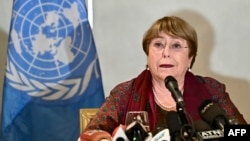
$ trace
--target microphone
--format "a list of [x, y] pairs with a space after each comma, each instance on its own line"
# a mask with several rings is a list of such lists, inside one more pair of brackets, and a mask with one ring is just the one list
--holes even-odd
[[141, 141], [146, 140], [150, 137], [145, 128], [142, 124], [140, 120], [138, 119], [136, 119], [136, 120], [130, 123], [127, 127], [125, 133], [127, 137], [130, 141], [137, 140]]
[[164, 129], [162, 130], [155, 135], [152, 139], [149, 140], [151, 141], [170, 141], [170, 137], [171, 138], [169, 133], [169, 129]]
[[225, 124], [229, 124], [227, 117], [226, 119], [226, 114], [224, 110], [218, 103], [215, 103], [211, 100], [205, 100], [201, 105], [199, 108], [201, 118], [202, 118], [207, 122], [215, 129], [222, 129], [220, 130], [224, 131], [224, 126]]
[[196, 131], [203, 131], [212, 130], [212, 128], [207, 122], [202, 119], [200, 119], [195, 121], [194, 122], [194, 126]]
[[228, 124], [233, 125], [233, 124], [237, 124], [237, 121], [232, 122], [231, 119], [228, 119], [224, 110], [219, 104], [212, 101], [213, 100], [207, 99], [209, 100], [205, 100], [200, 106], [199, 109], [201, 118], [209, 124], [214, 130], [211, 130], [209, 129], [197, 132], [197, 137], [201, 140], [222, 139], [224, 136], [224, 125]]
[[200, 138], [198, 139], [202, 141], [205, 140], [217, 139], [225, 137], [224, 136], [224, 132], [222, 130], [218, 129], [214, 130], [210, 130], [197, 132], [197, 137]]
[[126, 135], [125, 132], [126, 127], [127, 126], [123, 125], [120, 124], [119, 126], [115, 128], [112, 134], [112, 141], [129, 141], [129, 140]]
[[167, 115], [167, 124], [170, 132], [171, 140], [172, 141], [181, 141], [181, 135], [180, 131], [182, 127], [182, 126], [179, 119], [179, 114], [178, 116], [177, 112], [173, 111], [169, 111]]
[[179, 89], [178, 87], [177, 80], [172, 76], [167, 76], [165, 79], [165, 85], [167, 89], [171, 92], [172, 96], [176, 102], [177, 104], [177, 111], [180, 117], [182, 124], [189, 124], [188, 120], [186, 116], [186, 113], [184, 105], [184, 101], [182, 95], [182, 94]]
[[175, 100], [177, 105], [177, 111], [181, 121], [183, 127], [180, 129], [184, 130], [183, 133], [185, 132], [188, 135], [185, 137], [190, 139], [194, 137], [195, 131], [194, 127], [190, 124], [189, 123], [189, 122], [186, 115], [184, 100], [183, 99], [182, 94], [179, 89], [178, 86], [177, 80], [172, 76], [167, 76], [164, 81], [165, 83], [166, 88], [171, 92], [172, 96]]
[[199, 138], [199, 141], [207, 140], [212, 141], [210, 140], [222, 138], [224, 137], [224, 133], [220, 129], [212, 130], [211, 126], [206, 122], [203, 120], [198, 120], [194, 122], [194, 125], [197, 132], [196, 131], [196, 136], [198, 140]]
[[181, 93], [178, 87], [178, 84], [176, 79], [172, 76], [167, 76], [165, 79], [165, 85], [167, 89], [171, 92], [172, 96], [176, 102], [179, 107], [184, 107], [184, 101]]

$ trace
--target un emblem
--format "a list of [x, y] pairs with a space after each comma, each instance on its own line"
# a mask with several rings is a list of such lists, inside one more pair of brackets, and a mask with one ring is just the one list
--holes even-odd
[[81, 95], [87, 87], [90, 80], [90, 75], [93, 71], [97, 79], [99, 76], [98, 63], [98, 59], [96, 54], [95, 47], [92, 37], [92, 33], [88, 23], [86, 10], [84, 5], [78, 5], [83, 2], [72, 2], [68, 0], [62, 0], [60, 4], [58, 1], [51, 1], [39, 3], [39, 0], [35, 0], [31, 1], [27, 1], [15, 7], [12, 16], [12, 23], [10, 35], [6, 77], [10, 80], [9, 84], [14, 88], [24, 92], [30, 96], [45, 100], [66, 100], [72, 98], [77, 94]]

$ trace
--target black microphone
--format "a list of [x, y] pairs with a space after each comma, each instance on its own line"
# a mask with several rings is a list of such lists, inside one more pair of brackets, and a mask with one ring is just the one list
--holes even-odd
[[126, 126], [121, 124], [119, 126], [115, 128], [112, 134], [112, 141], [128, 141], [129, 140], [125, 133]]
[[208, 121], [209, 125], [215, 129], [222, 129], [220, 130], [224, 131], [224, 126], [225, 124], [229, 124], [227, 117], [226, 119], [226, 114], [224, 110], [219, 104], [214, 102], [211, 100], [205, 100], [201, 105], [199, 108], [201, 118], [203, 118], [207, 123]]
[[198, 132], [199, 131], [203, 131], [212, 130], [212, 128], [207, 122], [202, 119], [200, 119], [195, 121], [194, 122], [194, 126], [196, 131]]
[[224, 135], [224, 132], [222, 130], [218, 129], [214, 130], [200, 131], [196, 133], [197, 139], [199, 139], [199, 141], [210, 140], [208, 141], [214, 140], [219, 141], [217, 140], [223, 139]]
[[194, 124], [196, 131], [196, 137], [199, 141], [210, 140], [208, 141], [214, 140], [218, 141], [217, 140], [224, 137], [224, 132], [223, 134], [222, 130], [218, 129], [213, 130], [212, 128], [206, 121], [202, 120], [198, 120], [194, 122]]
[[186, 118], [186, 113], [184, 105], [184, 101], [181, 93], [178, 87], [177, 80], [172, 76], [167, 76], [165, 79], [165, 85], [167, 89], [171, 92], [172, 96], [176, 102], [177, 106], [177, 112], [178, 112], [182, 122], [182, 124], [187, 124], [189, 123], [187, 117]]
[[125, 133], [127, 137], [130, 141], [136, 140], [137, 141], [137, 140], [142, 141], [148, 138], [149, 136], [149, 135], [145, 128], [142, 124], [141, 121], [140, 122], [137, 118], [136, 120], [132, 122], [126, 127], [125, 132]]
[[183, 127], [182, 128], [183, 132], [186, 132], [187, 134], [186, 140], [190, 139], [194, 136], [195, 132], [193, 125], [189, 124], [188, 117], [187, 119], [187, 114], [185, 110], [185, 106], [184, 101], [182, 95], [182, 94], [179, 89], [178, 86], [177, 80], [172, 76], [167, 76], [165, 79], [165, 85], [167, 89], [171, 92], [172, 96], [175, 100], [177, 105], [177, 109], [178, 115], [181, 121]]
[[167, 89], [171, 92], [172, 96], [176, 102], [179, 107], [184, 107], [184, 101], [181, 93], [178, 87], [178, 84], [176, 79], [172, 76], [167, 76], [165, 79], [165, 85]]
[[180, 131], [182, 127], [181, 122], [180, 122], [178, 113], [174, 111], [169, 111], [167, 115], [167, 123], [171, 138], [171, 141], [180, 141], [182, 140]]

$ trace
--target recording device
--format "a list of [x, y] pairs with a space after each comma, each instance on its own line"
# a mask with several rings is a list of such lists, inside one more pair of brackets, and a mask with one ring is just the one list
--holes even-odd
[[[129, 125], [127, 129], [127, 127], [123, 125], [118, 125], [120, 126], [116, 127], [112, 134], [112, 141], [131, 141], [136, 138], [136, 139], [139, 140], [141, 140], [141, 138], [133, 135], [129, 135], [128, 136], [125, 134], [130, 134], [131, 132], [131, 128], [133, 128], [136, 124], [133, 123]], [[152, 137], [152, 134], [148, 133], [147, 134], [147, 135], [143, 141], [170, 141], [170, 136], [169, 131], [168, 129], [164, 129], [162, 130]], [[132, 139], [130, 138], [133, 137]], [[133, 134], [133, 130], [132, 133]], [[132, 127], [129, 127], [130, 126]], [[129, 136], [131, 137], [128, 137]]]
[[149, 140], [151, 141], [170, 141], [171, 138], [169, 133], [169, 129], [164, 129], [162, 130], [155, 135], [152, 139]]
[[173, 111], [169, 111], [167, 115], [167, 124], [170, 131], [171, 139], [171, 141], [193, 141], [195, 137], [195, 130], [193, 126], [189, 124], [182, 124], [180, 118], [179, 114], [177, 112]]
[[197, 137], [200, 141], [207, 140], [219, 139], [224, 137], [224, 132], [222, 130], [218, 129], [214, 130], [210, 130], [197, 132], [196, 137], [197, 135]]
[[195, 121], [194, 125], [197, 132], [196, 133], [196, 138], [200, 141], [208, 140], [209, 141], [216, 140], [220, 139], [224, 137], [224, 132], [223, 134], [222, 130], [218, 129], [214, 129], [214, 131], [212, 128], [206, 121], [202, 120], [198, 120], [196, 121]]
[[129, 141], [129, 140], [126, 135], [125, 133], [126, 127], [125, 125], [119, 125], [119, 126], [115, 128], [112, 134], [112, 141]]
[[132, 141], [136, 139], [136, 141], [138, 140], [141, 141], [151, 141], [152, 135], [148, 134], [142, 124], [136, 121], [133, 122], [127, 126], [123, 125], [120, 124], [119, 126], [115, 128], [112, 134], [112, 141]]
[[212, 130], [212, 128], [207, 122], [202, 119], [198, 119], [200, 120], [196, 120], [194, 123], [194, 126], [197, 132], [198, 131], [203, 131]]
[[137, 120], [135, 120], [127, 126], [125, 133], [127, 137], [130, 141], [136, 140], [141, 141], [148, 140], [146, 139], [150, 136], [149, 135], [145, 128], [142, 124], [141, 121], [136, 119]]
[[183, 140], [181, 138], [181, 132], [180, 134], [182, 126], [180, 120], [179, 121], [179, 116], [177, 112], [173, 111], [169, 111], [167, 115], [167, 124], [170, 132], [171, 140], [172, 141], [179, 141]]
[[224, 110], [219, 104], [214, 102], [211, 100], [205, 100], [201, 105], [199, 108], [201, 118], [207, 122], [214, 130], [209, 130], [197, 132], [197, 137], [201, 140], [222, 139], [224, 136], [224, 125], [228, 124], [232, 125], [233, 124], [237, 124], [237, 122], [231, 122], [231, 120], [226, 117], [226, 114]]
[[220, 130], [224, 131], [224, 126], [225, 124], [229, 124], [229, 120], [226, 118], [226, 114], [224, 110], [220, 107], [218, 103], [215, 103], [211, 100], [207, 100], [203, 102], [199, 108], [201, 118], [205, 120], [213, 129], [222, 129]]
[[196, 133], [196, 137], [199, 141], [208, 140], [212, 140], [217, 139], [223, 137], [223, 133], [222, 131], [218, 129], [216, 130], [212, 130], [211, 126], [205, 121], [201, 119], [194, 122], [194, 124], [195, 128], [197, 132]]
[[224, 136], [224, 126], [227, 125], [235, 125], [239, 124], [238, 120], [234, 117], [227, 117], [225, 112], [223, 108], [217, 103], [216, 103], [211, 100], [205, 100], [199, 108], [201, 117], [215, 130], [210, 130], [199, 132], [198, 131], [197, 136], [204, 140], [209, 139], [222, 139]]

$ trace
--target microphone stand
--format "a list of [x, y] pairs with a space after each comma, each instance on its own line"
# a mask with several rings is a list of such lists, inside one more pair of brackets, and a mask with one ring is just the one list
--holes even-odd
[[[185, 107], [184, 101], [182, 95], [182, 94], [179, 89], [178, 86], [177, 80], [172, 76], [167, 76], [164, 81], [165, 83], [166, 88], [171, 92], [172, 96], [176, 102], [177, 112], [178, 113], [182, 124], [181, 133], [180, 132], [181, 137], [184, 141], [188, 141], [192, 140], [193, 137], [195, 133], [194, 127], [191, 125], [190, 125], [186, 116], [186, 112], [184, 107]], [[187, 139], [184, 138], [187, 137]]]
[[184, 102], [177, 102], [177, 112], [179, 115], [182, 125], [181, 131], [180, 132], [181, 138], [185, 141], [193, 141], [193, 138], [195, 134], [195, 130], [193, 126], [191, 124], [190, 125], [186, 116], [186, 112], [184, 106]]

